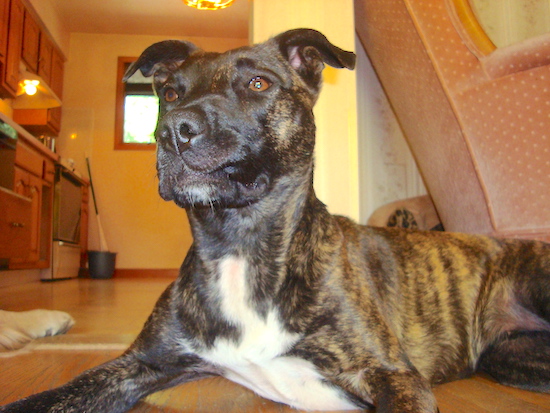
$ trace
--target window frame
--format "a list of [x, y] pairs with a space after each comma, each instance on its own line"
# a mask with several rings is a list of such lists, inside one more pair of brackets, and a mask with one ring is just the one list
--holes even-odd
[[125, 84], [122, 80], [126, 70], [127, 65], [136, 61], [138, 57], [120, 56], [117, 62], [117, 76], [116, 91], [115, 114], [114, 148], [116, 150], [156, 150], [156, 142], [148, 143], [128, 143], [124, 142], [124, 121], [125, 99]]

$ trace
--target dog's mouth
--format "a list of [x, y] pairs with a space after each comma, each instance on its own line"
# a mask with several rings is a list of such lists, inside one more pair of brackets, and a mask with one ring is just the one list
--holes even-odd
[[161, 197], [166, 200], [172, 200], [179, 206], [183, 208], [238, 208], [248, 206], [255, 203], [264, 196], [269, 190], [271, 180], [267, 172], [253, 163], [249, 162], [232, 162], [221, 166], [209, 172], [202, 172], [186, 168], [185, 165], [176, 173], [160, 169], [159, 174], [160, 179], [159, 190]]
[[267, 174], [259, 168], [250, 163], [243, 164], [231, 163], [219, 169], [221, 175], [230, 182], [236, 184], [238, 189], [238, 195], [245, 201], [237, 204], [248, 204], [258, 199], [267, 192], [269, 184], [269, 179]]
[[226, 175], [228, 179], [237, 183], [242, 186], [243, 189], [247, 191], [260, 191], [267, 187], [268, 181], [267, 176], [259, 170], [249, 165], [242, 166], [234, 163], [231, 163], [219, 169]]

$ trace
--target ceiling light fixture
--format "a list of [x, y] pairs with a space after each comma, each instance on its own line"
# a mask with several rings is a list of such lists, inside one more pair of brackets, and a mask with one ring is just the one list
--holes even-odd
[[184, 4], [191, 7], [195, 8], [199, 10], [217, 10], [226, 8], [233, 4], [235, 0], [183, 0]]

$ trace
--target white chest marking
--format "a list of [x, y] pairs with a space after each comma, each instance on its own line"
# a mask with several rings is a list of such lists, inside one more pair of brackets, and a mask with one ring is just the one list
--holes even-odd
[[279, 314], [276, 308], [270, 310], [264, 321], [250, 305], [250, 294], [247, 283], [247, 262], [241, 258], [228, 257], [219, 264], [220, 274], [218, 285], [218, 292], [223, 314], [226, 319], [239, 327], [241, 331], [241, 340], [237, 343], [224, 339], [216, 339], [214, 347], [199, 354], [205, 359], [225, 369], [225, 377], [247, 387], [266, 398], [302, 409], [313, 410], [348, 410], [357, 408], [346, 399], [341, 391], [324, 383], [321, 376], [313, 364], [300, 358], [283, 356], [299, 339], [299, 335], [286, 331], [280, 321]]

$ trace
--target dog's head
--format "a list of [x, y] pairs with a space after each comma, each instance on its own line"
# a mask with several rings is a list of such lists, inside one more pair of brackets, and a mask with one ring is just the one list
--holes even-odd
[[154, 89], [160, 101], [159, 119], [155, 135], [157, 142], [157, 167], [159, 178], [159, 192], [165, 200], [174, 200], [180, 207], [217, 207], [230, 208], [250, 205], [268, 194], [283, 174], [290, 175], [296, 171], [311, 171], [315, 130], [312, 110], [320, 89], [324, 63], [339, 68], [354, 68], [355, 55], [333, 45], [319, 32], [307, 29], [296, 29], [281, 34], [259, 45], [232, 50], [221, 54], [202, 51], [192, 44], [184, 41], [166, 41], [155, 44], [146, 49], [125, 75], [125, 81], [139, 69], [144, 76], [154, 76]]

